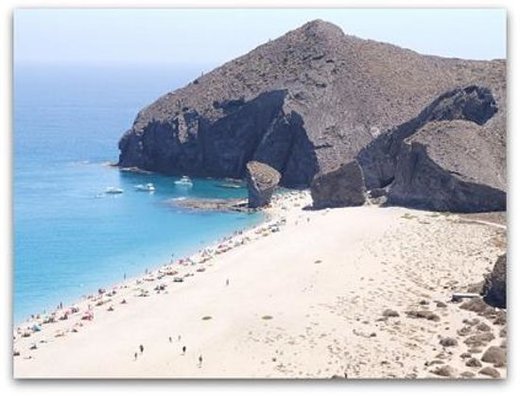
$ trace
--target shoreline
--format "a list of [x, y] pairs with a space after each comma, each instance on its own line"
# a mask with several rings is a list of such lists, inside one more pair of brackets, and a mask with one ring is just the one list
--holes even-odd
[[[180, 259], [186, 259], [197, 255], [200, 250], [207, 249], [229, 238], [233, 237], [235, 233], [239, 233], [246, 232], [265, 223], [270, 221], [271, 218], [270, 207], [263, 210], [254, 210], [261, 213], [263, 217], [258, 224], [246, 226], [235, 231], [221, 236], [210, 242], [199, 242], [195, 243], [189, 248], [184, 250], [195, 252], [184, 254]], [[137, 274], [128, 277], [122, 281], [117, 281], [110, 284], [98, 284], [94, 287], [85, 291], [79, 296], [69, 298], [62, 298], [66, 306], [70, 307], [86, 300], [89, 295], [95, 295], [95, 288], [102, 289], [112, 289], [117, 287], [121, 287], [123, 283], [134, 281], [146, 275], [147, 274]], [[39, 319], [37, 317], [42, 317], [50, 314], [58, 309], [59, 302], [57, 302], [54, 307], [42, 308], [41, 311], [33, 311], [19, 321], [16, 321], [14, 311], [12, 311], [12, 328], [22, 327]], [[150, 264], [147, 268], [151, 269], [153, 272], [173, 264], [160, 263], [159, 260], [155, 261], [151, 260]], [[195, 212], [202, 212], [207, 211], [209, 212], [220, 211], [216, 209], [192, 208], [183, 208]], [[279, 193], [280, 195], [287, 194], [287, 191]], [[148, 173], [152, 174], [154, 172], [142, 171]], [[247, 198], [241, 200], [247, 202]], [[125, 272], [120, 273], [124, 277]], [[180, 260], [176, 257], [175, 261]], [[234, 199], [226, 199], [230, 201]]]
[[[151, 274], [157, 276], [160, 271], [167, 271], [173, 266], [177, 266], [179, 261], [188, 261], [196, 259], [200, 252], [206, 250], [213, 250], [220, 244], [225, 243], [238, 236], [249, 233], [272, 221], [276, 221], [276, 213], [272, 213], [278, 209], [272, 205], [261, 210], [263, 218], [258, 224], [246, 227], [235, 231], [197, 248], [198, 244], [194, 245], [195, 253], [188, 254], [180, 258], [175, 259], [174, 262], [150, 265], [151, 270], [145, 269], [145, 274], [131, 276], [120, 282], [110, 284], [99, 285], [98, 290], [114, 290], [126, 288], [137, 281], [140, 281]], [[36, 322], [41, 322], [45, 316], [58, 314], [62, 311], [78, 305], [83, 306], [89, 300], [96, 297], [95, 289], [89, 293], [84, 294], [78, 298], [73, 298], [71, 302], [65, 304], [65, 308], [61, 309], [57, 307], [48, 311], [44, 309], [40, 312], [35, 313], [19, 322], [13, 321], [13, 330], [17, 328], [26, 327]], [[287, 194], [292, 196], [299, 195], [301, 191], [286, 191], [273, 196], [273, 202]], [[197, 211], [202, 209], [191, 209]]]
[[[328, 378], [335, 376], [354, 378], [443, 378], [432, 372], [444, 363], [454, 367], [456, 377], [470, 374], [486, 378], [465, 365], [468, 359], [458, 357], [465, 353], [467, 336], [481, 334], [472, 326], [464, 337], [457, 334], [465, 326], [463, 321], [483, 321], [476, 313], [460, 309], [458, 304], [448, 302], [452, 294], [480, 280], [500, 251], [499, 246], [490, 245], [492, 238], [502, 238], [503, 229], [487, 224], [468, 222], [460, 216], [398, 208], [361, 207], [302, 211], [311, 202], [308, 191], [276, 196], [262, 223], [215, 246], [179, 265], [165, 265], [143, 276], [130, 279], [78, 304], [79, 311], [62, 321], [47, 324], [27, 337], [16, 336], [12, 347], [21, 354], [13, 359], [14, 377], [19, 378], [197, 378], [253, 378]], [[505, 340], [503, 323], [496, 325], [484, 319], [494, 335], [472, 357], [482, 354], [488, 345], [498, 345]], [[416, 318], [411, 313], [421, 309], [430, 311], [439, 321]], [[438, 337], [451, 337], [459, 340], [454, 347], [440, 347]], [[398, 317], [381, 314], [387, 309], [396, 310]], [[204, 366], [198, 367], [196, 358], [204, 354]], [[506, 374], [505, 368], [497, 367], [502, 379]], [[145, 353], [137, 352], [139, 344], [144, 345]], [[90, 303], [93, 318], [86, 317]], [[188, 345], [188, 352], [182, 354], [180, 347]]]

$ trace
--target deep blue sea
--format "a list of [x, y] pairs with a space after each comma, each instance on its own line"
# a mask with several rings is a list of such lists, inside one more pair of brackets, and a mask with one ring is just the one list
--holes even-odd
[[[216, 240], [235, 230], [249, 227], [261, 221], [261, 214], [248, 214], [185, 211], [165, 204], [167, 199], [183, 197], [246, 197], [245, 189], [223, 189], [217, 180], [195, 179], [192, 189], [174, 184], [176, 178], [152, 174], [144, 175], [121, 172], [105, 163], [117, 161], [118, 153], [117, 143], [122, 133], [130, 127], [138, 111], [164, 93], [182, 86], [200, 74], [198, 68], [109, 66], [69, 66], [17, 65], [14, 71], [14, 322], [18, 323], [30, 314], [52, 309], [60, 302], [67, 304], [99, 288], [123, 280], [124, 273], [130, 277], [167, 262], [174, 253], [177, 258], [194, 252], [203, 245]], [[135, 191], [134, 186], [150, 182], [155, 184], [155, 194]], [[122, 188], [125, 193], [118, 195], [104, 195], [105, 188], [112, 186]]]

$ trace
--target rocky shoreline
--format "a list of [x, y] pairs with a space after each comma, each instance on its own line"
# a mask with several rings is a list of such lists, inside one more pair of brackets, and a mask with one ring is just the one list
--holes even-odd
[[193, 210], [207, 211], [240, 212], [249, 213], [257, 211], [249, 207], [246, 200], [240, 199], [220, 199], [198, 198], [187, 198], [182, 200], [176, 199], [169, 200], [165, 202], [169, 206]]

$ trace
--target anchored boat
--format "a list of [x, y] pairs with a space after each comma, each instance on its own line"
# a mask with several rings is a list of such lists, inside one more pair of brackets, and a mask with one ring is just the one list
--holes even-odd
[[153, 184], [152, 183], [148, 183], [144, 185], [142, 184], [134, 186], [136, 187], [134, 188], [138, 191], [152, 192], [155, 191], [155, 188]]
[[189, 187], [193, 186], [193, 183], [191, 179], [187, 176], [182, 176], [181, 179], [174, 182], [177, 186], [178, 185]]

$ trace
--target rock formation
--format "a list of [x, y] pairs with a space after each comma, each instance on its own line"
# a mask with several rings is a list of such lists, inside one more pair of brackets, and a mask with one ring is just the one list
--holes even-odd
[[246, 177], [248, 192], [248, 206], [251, 208], [257, 208], [265, 206], [270, 203], [272, 195], [280, 180], [280, 173], [275, 169], [266, 164], [256, 161], [251, 161], [246, 164]]
[[[432, 210], [466, 212], [506, 210], [505, 141], [505, 115], [502, 111], [497, 118], [493, 118], [498, 112], [497, 103], [489, 88], [473, 85], [445, 92], [412, 119], [381, 134], [360, 151], [354, 162], [359, 164], [372, 202], [382, 202], [392, 205], [400, 205]], [[342, 174], [346, 182], [360, 177], [358, 167], [352, 166], [349, 172]], [[325, 190], [338, 194], [332, 185]], [[346, 197], [343, 204], [334, 206], [350, 206]], [[358, 188], [358, 195], [364, 192], [364, 186]], [[336, 178], [331, 178], [329, 182], [337, 184]], [[495, 91], [501, 95], [502, 91], [499, 86]], [[319, 200], [325, 201], [322, 193]]]
[[475, 86], [470, 86], [463, 89], [458, 89], [444, 93], [427, 106], [416, 116], [402, 124], [392, 128], [381, 135], [360, 151], [357, 158], [363, 168], [368, 188], [381, 187], [390, 184], [395, 177], [398, 156], [404, 141], [414, 136], [430, 122], [450, 120], [467, 120], [482, 125], [497, 112], [495, 101], [489, 89]]
[[341, 165], [338, 169], [316, 176], [311, 185], [311, 193], [313, 201], [313, 207], [317, 209], [328, 207], [334, 207], [357, 206], [365, 204], [365, 185], [362, 172], [357, 161], [352, 161], [347, 164]]
[[[505, 196], [505, 61], [474, 61], [427, 56], [391, 45], [346, 35], [336, 26], [316, 19], [192, 81], [185, 87], [165, 95], [139, 112], [133, 126], [120, 140], [119, 167], [132, 167], [169, 174], [241, 178], [245, 176], [247, 162], [260, 161], [281, 173], [281, 185], [288, 187], [309, 187], [316, 175], [324, 175], [354, 161], [359, 163], [368, 189], [386, 187], [390, 203], [421, 205], [433, 187], [436, 196], [424, 206], [444, 210], [501, 209]], [[343, 199], [346, 203], [359, 201], [349, 186], [351, 197]], [[349, 165], [352, 172], [358, 172], [357, 166]], [[419, 175], [428, 174], [426, 181]]]
[[491, 273], [486, 276], [483, 289], [484, 299], [487, 304], [501, 308], [506, 308], [507, 278], [507, 258], [506, 254], [502, 254], [497, 260]]
[[361, 150], [357, 158], [362, 168], [368, 188], [379, 188], [387, 186], [388, 193], [387, 204], [408, 206], [431, 210], [465, 212], [505, 210], [506, 206], [505, 143], [505, 113], [493, 119], [497, 111], [497, 103], [489, 88], [477, 86], [470, 86], [445, 93], [435, 100], [416, 117], [405, 123], [386, 132]]
[[165, 201], [164, 204], [176, 208], [181, 208], [189, 210], [200, 211], [236, 212], [248, 213], [252, 210], [247, 207], [247, 203], [242, 199], [222, 199], [200, 198], [196, 197], [194, 198], [189, 198], [181, 200], [176, 200], [174, 199]]

